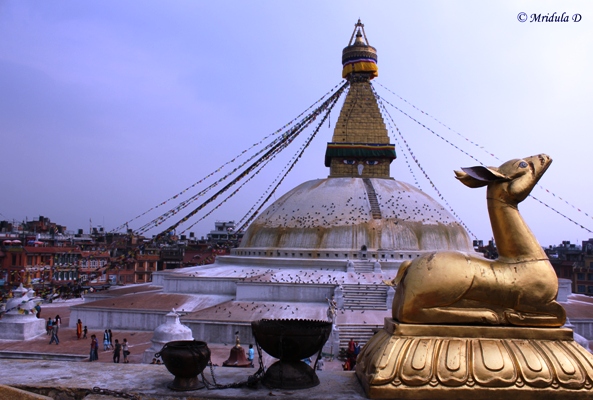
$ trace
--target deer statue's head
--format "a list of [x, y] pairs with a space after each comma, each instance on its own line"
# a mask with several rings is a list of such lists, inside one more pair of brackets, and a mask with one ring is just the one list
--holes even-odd
[[466, 168], [462, 168], [463, 172], [455, 170], [456, 178], [469, 187], [474, 188], [480, 187], [488, 185], [488, 197], [502, 201], [508, 204], [517, 204], [524, 200], [530, 193], [533, 188], [550, 165], [553, 160], [548, 155], [542, 154], [520, 159], [515, 159], [505, 162], [499, 168], [479, 166]]

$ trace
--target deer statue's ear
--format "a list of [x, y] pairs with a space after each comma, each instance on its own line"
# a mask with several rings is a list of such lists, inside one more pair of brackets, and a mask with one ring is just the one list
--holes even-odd
[[487, 182], [482, 181], [476, 179], [464, 172], [455, 170], [456, 178], [460, 181], [467, 186], [471, 188], [477, 188], [482, 187], [487, 185]]
[[485, 186], [489, 183], [495, 181], [504, 180], [508, 180], [508, 178], [494, 169], [481, 166], [475, 166], [477, 167], [462, 168], [463, 172], [455, 171], [457, 180], [458, 179], [467, 186], [471, 188], [476, 188]]

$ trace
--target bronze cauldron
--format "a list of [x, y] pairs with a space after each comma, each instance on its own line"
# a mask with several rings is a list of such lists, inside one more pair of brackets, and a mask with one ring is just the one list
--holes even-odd
[[186, 391], [199, 389], [205, 386], [198, 380], [198, 375], [204, 370], [210, 360], [211, 351], [205, 342], [193, 340], [182, 340], [169, 342], [165, 344], [159, 353], [155, 354], [155, 358], [161, 356], [168, 371], [174, 375], [175, 379], [167, 385], [170, 389], [178, 391]]
[[309, 320], [270, 320], [265, 319], [252, 322], [252, 331], [255, 338], [264, 351], [279, 360], [266, 370], [262, 383], [270, 388], [293, 389], [302, 389], [317, 386], [319, 381], [314, 369], [301, 360], [311, 356], [320, 351], [330, 335], [332, 328], [332, 322]]

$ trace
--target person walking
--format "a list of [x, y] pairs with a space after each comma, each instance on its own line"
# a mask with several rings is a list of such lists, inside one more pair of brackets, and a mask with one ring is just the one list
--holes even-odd
[[80, 319], [79, 318], [77, 322], [76, 329], [77, 339], [79, 340], [81, 339], [82, 331], [82, 323]]
[[59, 344], [58, 331], [58, 327], [55, 325], [54, 325], [51, 331], [51, 338], [49, 344], [51, 344], [54, 342], [55, 342], [57, 346]]
[[124, 359], [123, 362], [125, 363], [129, 363], [128, 357], [130, 353], [129, 348], [129, 343], [128, 343], [126, 338], [123, 339], [122, 347]]
[[119, 363], [120, 361], [120, 355], [122, 347], [120, 343], [119, 344], [118, 339], [115, 339], [115, 341], [113, 353], [113, 362], [115, 363]]

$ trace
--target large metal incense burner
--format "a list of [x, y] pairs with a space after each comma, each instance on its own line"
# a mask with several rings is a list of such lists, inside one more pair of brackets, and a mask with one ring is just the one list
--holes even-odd
[[172, 390], [179, 391], [189, 391], [203, 388], [204, 384], [199, 381], [198, 376], [205, 368], [210, 360], [211, 353], [206, 342], [199, 341], [182, 340], [169, 342], [165, 344], [160, 352], [155, 354], [155, 358], [161, 356], [168, 371], [175, 376], [174, 380], [166, 386]]
[[252, 322], [252, 331], [256, 340], [264, 351], [279, 360], [267, 369], [262, 381], [264, 385], [271, 388], [292, 389], [302, 389], [317, 386], [319, 381], [314, 369], [301, 360], [318, 353], [316, 364], [320, 353], [332, 330], [332, 323], [327, 321], [305, 320], [270, 320], [264, 319]]

